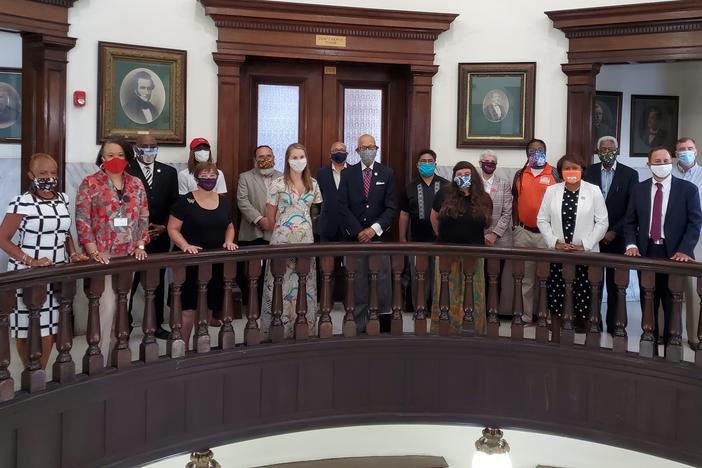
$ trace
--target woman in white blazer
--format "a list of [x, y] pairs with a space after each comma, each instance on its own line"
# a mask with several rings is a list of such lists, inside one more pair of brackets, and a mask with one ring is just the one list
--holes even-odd
[[[581, 180], [584, 168], [571, 155], [565, 155], [558, 163], [558, 171], [563, 177], [564, 182], [549, 186], [546, 191], [537, 218], [538, 227], [549, 248], [565, 251], [599, 251], [599, 243], [608, 230], [608, 214], [604, 199], [599, 187]], [[574, 325], [577, 332], [584, 332], [589, 312], [591, 288], [588, 278], [587, 266], [577, 265], [573, 286], [574, 296]], [[552, 317], [562, 317], [565, 292], [565, 285], [560, 264], [552, 264], [548, 286], [548, 306]]]

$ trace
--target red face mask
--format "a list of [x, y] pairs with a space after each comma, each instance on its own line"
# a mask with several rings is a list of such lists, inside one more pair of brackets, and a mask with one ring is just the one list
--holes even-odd
[[123, 172], [126, 168], [128, 166], [128, 162], [124, 159], [118, 158], [112, 158], [114, 159], [107, 160], [103, 162], [103, 168], [107, 171], [114, 174], [118, 174]]

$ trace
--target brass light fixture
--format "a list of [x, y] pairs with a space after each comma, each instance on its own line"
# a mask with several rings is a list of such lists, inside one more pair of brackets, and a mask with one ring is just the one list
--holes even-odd
[[472, 468], [513, 468], [509, 454], [510, 449], [509, 445], [505, 439], [503, 439], [503, 434], [501, 430], [494, 428], [485, 428], [482, 432], [482, 437], [475, 442], [476, 451], [472, 461]]
[[208, 449], [192, 452], [190, 458], [190, 462], [186, 466], [186, 468], [221, 468], [221, 466], [213, 457], [213, 452]]

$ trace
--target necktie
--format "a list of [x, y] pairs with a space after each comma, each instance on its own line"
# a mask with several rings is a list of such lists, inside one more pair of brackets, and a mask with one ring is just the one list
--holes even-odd
[[150, 165], [145, 165], [143, 166], [144, 170], [144, 173], [147, 184], [150, 189], [152, 186], [153, 178], [153, 174]]
[[654, 241], [659, 241], [662, 237], [661, 233], [662, 219], [662, 203], [663, 199], [662, 184], [660, 183], [656, 183], [657, 190], [654, 197], [651, 224], [650, 238]]
[[371, 168], [365, 168], [363, 172], [364, 172], [363, 176], [364, 190], [365, 197], [367, 197], [369, 193], [371, 182], [372, 171]]

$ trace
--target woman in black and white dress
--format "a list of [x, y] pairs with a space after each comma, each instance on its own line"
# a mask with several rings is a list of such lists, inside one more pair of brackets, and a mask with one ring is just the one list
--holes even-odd
[[[29, 191], [14, 198], [10, 203], [5, 217], [0, 227], [0, 248], [9, 255], [8, 271], [18, 270], [35, 267], [43, 267], [73, 261], [84, 261], [88, 259], [85, 255], [77, 253], [70, 236], [71, 219], [67, 194], [57, 192], [57, 164], [49, 154], [39, 153], [31, 157], [28, 176], [33, 181]], [[49, 358], [54, 336], [58, 329], [58, 317], [59, 301], [52, 284], [47, 289], [47, 296], [40, 313], [40, 325], [42, 340], [42, 350], [41, 365], [45, 368]], [[17, 290], [17, 304], [10, 321], [12, 335], [16, 340], [17, 350], [25, 366], [28, 356], [27, 341], [29, 325], [29, 315], [27, 307], [23, 301], [22, 290]], [[18, 233], [18, 245], [14, 244], [11, 239]]]

